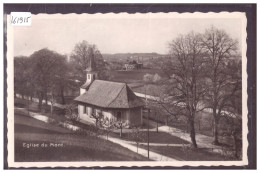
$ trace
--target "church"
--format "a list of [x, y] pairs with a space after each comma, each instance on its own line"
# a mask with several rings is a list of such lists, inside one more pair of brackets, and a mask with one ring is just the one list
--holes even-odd
[[128, 127], [139, 126], [143, 124], [143, 117], [142, 117], [144, 105], [145, 105], [143, 100], [135, 95], [135, 94], [129, 87], [126, 83], [115, 82], [102, 80], [98, 80], [98, 73], [94, 67], [92, 58], [90, 61], [90, 66], [86, 70], [86, 82], [81, 86], [80, 91], [80, 95], [74, 99], [78, 105], [78, 110], [79, 120], [82, 122], [88, 122], [95, 123], [95, 118], [94, 120], [93, 115], [102, 114], [104, 118], [108, 118], [109, 120], [114, 122], [117, 121], [127, 124]]

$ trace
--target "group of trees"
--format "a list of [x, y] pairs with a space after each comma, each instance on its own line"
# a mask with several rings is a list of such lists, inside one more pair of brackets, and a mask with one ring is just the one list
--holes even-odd
[[[225, 31], [212, 27], [211, 27], [202, 34], [192, 32], [186, 35], [180, 35], [169, 44], [171, 58], [167, 61], [163, 63], [163, 70], [168, 74], [169, 79], [165, 81], [165, 94], [161, 100], [164, 101], [159, 103], [163, 105], [172, 116], [185, 116], [189, 125], [190, 135], [193, 147], [197, 147], [194, 124], [195, 117], [201, 110], [210, 109], [214, 120], [214, 139], [213, 143], [217, 145], [219, 144], [218, 133], [219, 122], [222, 117], [232, 117], [232, 119], [241, 119], [241, 104], [242, 106], [241, 91], [242, 88], [241, 83], [241, 62], [237, 50], [238, 42], [231, 38]], [[241, 123], [237, 123], [236, 130], [237, 134], [240, 128], [240, 134], [241, 132]]]
[[33, 53], [30, 57], [15, 57], [14, 62], [14, 79], [15, 93], [22, 95], [22, 97], [26, 96], [31, 98], [35, 97], [39, 99], [39, 109], [41, 109], [43, 99], [45, 99], [46, 104], [50, 97], [53, 97], [54, 94], [59, 94], [64, 102], [64, 90], [67, 86], [69, 82], [67, 75], [68, 68], [67, 64], [66, 57], [55, 52], [51, 51], [47, 49], [43, 49]]
[[89, 63], [90, 58], [93, 57], [95, 61], [96, 70], [98, 70], [100, 78], [107, 78], [107, 70], [105, 62], [104, 62], [101, 54], [98, 50], [95, 45], [92, 45], [85, 41], [79, 42], [81, 43], [76, 44], [70, 58], [48, 49], [47, 48], [34, 52], [31, 56], [27, 57], [23, 56], [14, 58], [14, 89], [15, 95], [18, 94], [22, 95], [22, 97], [26, 96], [32, 98], [34, 97], [39, 99], [39, 108], [41, 110], [43, 99], [47, 105], [48, 101], [54, 102], [57, 97], [61, 97], [61, 103], [64, 104], [66, 103], [65, 95], [64, 95], [66, 91], [70, 90], [74, 92], [78, 90], [79, 86], [85, 82], [86, 75], [84, 70], [86, 69]]

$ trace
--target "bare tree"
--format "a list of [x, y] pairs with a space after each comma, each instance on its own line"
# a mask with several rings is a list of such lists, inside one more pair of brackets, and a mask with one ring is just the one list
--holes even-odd
[[[160, 83], [161, 79], [161, 78], [157, 73], [154, 75], [148, 74], [144, 75], [143, 79], [145, 82], [144, 91], [143, 91], [146, 95], [147, 96], [146, 101], [146, 106], [150, 109], [152, 113], [151, 115], [152, 119], [156, 121], [157, 133], [158, 131], [160, 118], [161, 118], [160, 116], [165, 113], [162, 109], [160, 103], [160, 99], [163, 95], [162, 89], [163, 91], [163, 89]], [[152, 97], [153, 98], [148, 98], [148, 97]]]
[[95, 119], [95, 126], [98, 127], [102, 127], [104, 122], [105, 121], [104, 116], [101, 112], [96, 112], [98, 113], [93, 112], [91, 115], [91, 117]]
[[108, 141], [108, 137], [109, 135], [115, 128], [114, 122], [107, 117], [105, 117], [103, 122], [105, 122], [102, 124], [105, 134], [106, 134], [106, 138]]
[[209, 28], [211, 29], [207, 29], [203, 35], [202, 44], [206, 52], [207, 60], [207, 64], [208, 72], [206, 73], [209, 80], [208, 85], [209, 85], [208, 100], [209, 106], [212, 110], [214, 119], [214, 139], [213, 143], [217, 145], [219, 144], [218, 135], [218, 129], [219, 119], [221, 115], [222, 108], [223, 106], [230, 96], [224, 92], [229, 84], [233, 82], [232, 76], [227, 73], [225, 73], [227, 60], [231, 58], [236, 56], [237, 46], [237, 41], [233, 40], [225, 31], [218, 29], [214, 27]]
[[225, 136], [229, 136], [232, 137], [233, 141], [232, 147], [233, 146], [235, 152], [234, 153], [234, 157], [237, 158], [241, 158], [242, 142], [242, 118], [241, 114], [239, 114], [228, 112], [229, 113], [225, 113], [222, 117], [224, 117], [225, 121], [225, 125], [226, 124], [228, 129], [227, 130], [225, 133]]
[[116, 121], [115, 120], [114, 125], [117, 129], [120, 129], [120, 138], [122, 138], [123, 130], [123, 128], [127, 126], [127, 123], [126, 123], [122, 121]]
[[224, 132], [230, 137], [230, 135], [233, 139], [234, 156], [237, 158], [241, 158], [242, 152], [241, 154], [242, 146], [242, 105], [242, 89], [241, 68], [241, 61], [232, 60], [228, 62], [227, 68], [228, 69], [230, 75], [232, 75], [233, 82], [228, 84], [224, 92], [225, 92], [225, 96], [226, 100], [221, 102], [220, 106], [221, 110], [220, 119], [223, 117], [225, 121], [220, 124], [225, 124], [226, 129], [228, 129]]
[[133, 141], [135, 141], [137, 148], [137, 154], [138, 152], [139, 144], [144, 141], [145, 138], [142, 132], [141, 130], [140, 132], [140, 127], [134, 127], [133, 126], [132, 131], [130, 135], [132, 136], [130, 136]]
[[72, 104], [67, 104], [65, 108], [65, 114], [66, 118], [67, 118], [72, 121], [78, 121], [79, 117], [79, 116], [76, 110], [77, 110], [77, 105], [74, 103], [70, 103]]
[[171, 78], [169, 82], [167, 90], [168, 96], [164, 102], [168, 102], [168, 108], [162, 104], [167, 110], [170, 114], [175, 116], [180, 115], [187, 117], [189, 123], [190, 131], [190, 135], [193, 147], [197, 147], [195, 136], [194, 119], [197, 113], [204, 109], [203, 104], [201, 104], [207, 89], [206, 84], [204, 78], [204, 72], [205, 66], [204, 61], [203, 50], [201, 44], [201, 36], [198, 34], [192, 32], [184, 36], [182, 34], [170, 43], [170, 51], [172, 58], [164, 67], [167, 72], [171, 74]]
[[55, 94], [54, 94], [52, 90], [51, 90], [49, 94], [48, 95], [49, 98], [48, 99], [50, 103], [51, 108], [50, 113], [51, 111], [51, 117], [53, 114], [54, 106], [56, 102]]

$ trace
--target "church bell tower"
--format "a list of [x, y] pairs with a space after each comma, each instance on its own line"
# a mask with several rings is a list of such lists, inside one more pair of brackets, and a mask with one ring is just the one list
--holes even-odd
[[85, 72], [86, 70], [86, 80], [85, 84], [81, 86], [80, 90], [80, 94], [82, 94], [86, 92], [94, 80], [98, 78], [98, 74], [95, 67], [93, 56], [90, 59], [89, 65], [86, 69]]

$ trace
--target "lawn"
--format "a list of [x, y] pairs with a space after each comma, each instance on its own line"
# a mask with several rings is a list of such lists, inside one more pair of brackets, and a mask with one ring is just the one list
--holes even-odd
[[124, 82], [128, 83], [141, 82], [143, 81], [143, 76], [146, 74], [153, 74], [153, 75], [157, 73], [158, 74], [161, 76], [164, 76], [163, 72], [161, 70], [155, 69], [142, 69], [140, 70], [124, 71], [112, 71], [110, 72], [111, 76], [113, 76], [112, 80], [118, 82]]
[[20, 114], [15, 114], [15, 161], [19, 162], [48, 161], [143, 161], [148, 159], [116, 144], [109, 141], [104, 140], [95, 136], [90, 136], [86, 134], [79, 134], [63, 128], [49, 124], [43, 122]]
[[[17, 109], [15, 111], [15, 160], [18, 161], [89, 161], [93, 160], [98, 161], [115, 161], [120, 160], [124, 161], [139, 160], [147, 160], [147, 158], [141, 156], [131, 151], [109, 141], [91, 135], [76, 133], [66, 129], [50, 124], [45, 123], [23, 115], [26, 113]], [[213, 153], [204, 149], [197, 149], [191, 150], [183, 149], [182, 147], [150, 146], [150, 150], [167, 156], [181, 160], [225, 160], [230, 159], [215, 153]], [[150, 143], [173, 144], [189, 144], [189, 142], [177, 137], [164, 132], [150, 131]], [[96, 129], [92, 126], [77, 122], [73, 122], [73, 124], [92, 132], [96, 133]], [[122, 139], [132, 141], [133, 139], [131, 134], [131, 130], [123, 130]], [[51, 117], [59, 121], [64, 121], [68, 120], [64, 116], [55, 114]], [[140, 132], [143, 140], [139, 142], [147, 142], [147, 130]], [[32, 147], [26, 148], [25, 145], [36, 144], [40, 145], [44, 143], [48, 146], [46, 147]], [[27, 108], [24, 101], [16, 101], [16, 106], [20, 107]], [[30, 103], [30, 110], [36, 112], [37, 112], [37, 103]], [[112, 132], [109, 136], [115, 137], [119, 138], [119, 133]], [[150, 128], [156, 127], [156, 123], [150, 121]], [[51, 144], [62, 144], [62, 147], [51, 147]], [[146, 149], [148, 146], [141, 145], [140, 147]], [[50, 116], [50, 113], [45, 112], [44, 115]]]
[[[154, 131], [150, 131], [149, 134], [149, 142], [152, 143], [169, 144], [189, 144], [189, 142], [182, 139], [178, 137], [174, 136], [171, 135], [165, 132], [158, 132], [158, 133]], [[133, 141], [133, 139], [131, 133], [132, 132], [123, 132], [122, 137], [121, 139], [129, 141]], [[148, 138], [147, 131], [141, 131], [140, 134], [142, 141], [139, 142], [147, 142], [147, 136]], [[119, 133], [111, 133], [111, 136], [119, 138]]]
[[[150, 146], [150, 151], [156, 152], [166, 156], [180, 160], [191, 161], [222, 161], [233, 160], [232, 158], [228, 158], [217, 153], [210, 152], [205, 149], [198, 148], [196, 149], [190, 149], [182, 147], [163, 146]], [[146, 145], [140, 145], [140, 148], [148, 149]]]
[[[63, 122], [68, 120], [65, 116], [65, 110], [57, 107], [54, 107], [53, 111], [53, 115], [51, 115], [50, 110], [50, 105], [47, 105], [46, 107], [45, 103], [43, 103], [41, 112], [40, 110], [39, 112], [38, 104], [39, 103], [35, 102], [30, 101], [29, 104], [29, 111], [31, 112], [44, 114], [46, 116], [51, 117], [57, 120], [58, 121]], [[27, 111], [28, 107], [28, 100], [21, 99], [19, 98], [15, 98], [15, 106], [19, 108], [25, 108]]]

